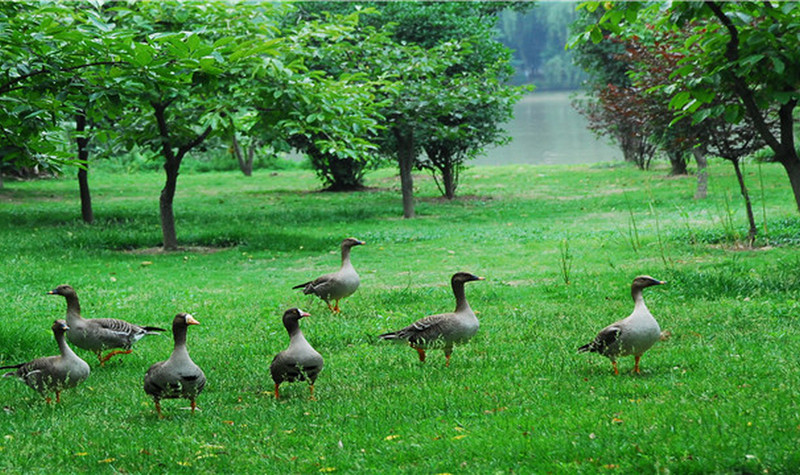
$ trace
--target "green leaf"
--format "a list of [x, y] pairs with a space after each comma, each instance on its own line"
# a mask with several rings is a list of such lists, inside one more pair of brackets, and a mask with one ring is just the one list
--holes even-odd
[[146, 44], [138, 43], [133, 43], [134, 54], [133, 55], [133, 61], [135, 65], [140, 67], [147, 66], [152, 63], [154, 56], [154, 52], [153, 48]]
[[785, 70], [785, 63], [779, 58], [780, 57], [774, 56], [770, 58], [773, 64], [774, 71], [779, 74], [783, 74]]

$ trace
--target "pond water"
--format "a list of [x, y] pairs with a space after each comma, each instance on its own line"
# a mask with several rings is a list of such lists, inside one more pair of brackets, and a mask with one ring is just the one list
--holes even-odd
[[515, 118], [505, 126], [513, 140], [505, 146], [487, 149], [486, 155], [471, 161], [470, 165], [541, 164], [575, 164], [622, 160], [621, 151], [604, 138], [598, 139], [587, 127], [587, 120], [571, 106], [571, 92], [533, 92], [523, 97], [515, 106]]

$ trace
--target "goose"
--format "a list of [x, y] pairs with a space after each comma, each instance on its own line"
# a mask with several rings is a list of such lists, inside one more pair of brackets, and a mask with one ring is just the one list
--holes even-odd
[[274, 384], [274, 398], [279, 399], [279, 387], [282, 382], [308, 381], [311, 399], [314, 400], [314, 384], [324, 364], [323, 357], [308, 343], [299, 326], [299, 319], [310, 316], [310, 314], [297, 308], [292, 308], [285, 311], [282, 318], [284, 326], [290, 337], [290, 342], [288, 348], [278, 353], [273, 359], [270, 365], [270, 371]]
[[589, 352], [595, 352], [607, 357], [611, 360], [615, 374], [619, 374], [616, 358], [622, 356], [634, 355], [635, 359], [634, 373], [640, 373], [639, 365], [641, 356], [658, 341], [662, 338], [661, 328], [650, 312], [645, 304], [642, 294], [643, 289], [651, 286], [667, 284], [666, 282], [658, 280], [650, 276], [643, 275], [635, 277], [631, 286], [631, 292], [634, 302], [633, 312], [626, 318], [618, 321], [606, 327], [599, 332], [593, 341], [578, 348], [578, 353]]
[[0, 369], [16, 369], [3, 375], [6, 377], [16, 377], [45, 397], [46, 401], [50, 404], [51, 398], [45, 394], [53, 390], [56, 395], [56, 403], [60, 402], [61, 391], [76, 386], [88, 378], [90, 371], [89, 365], [72, 351], [66, 341], [65, 334], [70, 328], [65, 320], [56, 320], [51, 327], [59, 347], [60, 355], [38, 358], [26, 363], [0, 367]]
[[144, 378], [144, 391], [153, 398], [159, 418], [163, 417], [160, 404], [160, 399], [177, 398], [185, 398], [190, 400], [192, 414], [196, 408], [196, 399], [203, 389], [206, 383], [206, 378], [201, 368], [193, 362], [189, 355], [186, 345], [187, 330], [189, 325], [197, 325], [200, 323], [189, 313], [178, 313], [173, 320], [172, 328], [174, 341], [174, 347], [170, 357], [166, 360], [153, 364], [147, 371]]
[[[354, 238], [347, 238], [342, 241], [341, 246], [341, 267], [337, 272], [329, 273], [321, 276], [312, 281], [307, 282], [292, 287], [292, 289], [303, 289], [303, 293], [307, 295], [311, 294], [316, 295], [324, 301], [332, 312], [336, 313], [340, 312], [339, 301], [351, 295], [358, 289], [360, 282], [359, 276], [351, 263], [350, 258], [351, 247], [367, 244], [365, 242]], [[336, 304], [332, 307], [330, 303], [332, 299]]]
[[424, 362], [426, 357], [425, 350], [443, 347], [446, 359], [446, 366], [449, 366], [454, 344], [462, 344], [467, 342], [475, 335], [479, 328], [479, 322], [466, 299], [464, 288], [465, 283], [485, 279], [466, 272], [458, 272], [451, 277], [451, 284], [456, 302], [455, 312], [431, 315], [423, 318], [400, 330], [379, 335], [379, 339], [388, 340], [407, 341], [411, 347], [417, 350], [420, 362]]
[[[106, 318], [100, 319], [84, 319], [81, 315], [79, 302], [76, 291], [70, 285], [59, 285], [56, 289], [49, 291], [49, 295], [60, 295], [66, 298], [67, 304], [66, 320], [71, 329], [67, 336], [68, 340], [77, 347], [95, 352], [101, 365], [117, 354], [128, 354], [132, 352], [131, 346], [146, 335], [154, 334], [167, 330], [156, 327], [135, 325], [122, 320]], [[109, 352], [104, 358], [101, 354], [104, 349], [123, 348]]]

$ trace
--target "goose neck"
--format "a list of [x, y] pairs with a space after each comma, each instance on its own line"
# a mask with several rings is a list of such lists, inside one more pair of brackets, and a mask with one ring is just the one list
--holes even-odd
[[456, 312], [460, 312], [469, 309], [470, 307], [466, 299], [465, 293], [464, 282], [453, 282], [452, 287], [453, 292], [456, 302]]

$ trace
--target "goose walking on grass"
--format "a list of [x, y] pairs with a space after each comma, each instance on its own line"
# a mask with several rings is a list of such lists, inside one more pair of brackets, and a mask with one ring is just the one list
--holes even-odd
[[[359, 276], [350, 261], [350, 254], [352, 247], [363, 245], [366, 243], [355, 238], [347, 238], [341, 242], [341, 268], [336, 272], [323, 275], [311, 281], [291, 287], [294, 289], [303, 289], [303, 293], [307, 295], [311, 294], [316, 295], [320, 298], [325, 301], [329, 309], [337, 314], [340, 310], [339, 305], [340, 300], [351, 295], [358, 289], [360, 282]], [[330, 303], [331, 299], [336, 303], [333, 307]]]
[[88, 378], [90, 371], [89, 365], [74, 353], [67, 343], [64, 335], [70, 328], [64, 320], [56, 320], [53, 324], [52, 329], [60, 351], [60, 355], [39, 358], [29, 362], [16, 365], [0, 367], [0, 369], [16, 369], [3, 375], [6, 377], [16, 377], [45, 397], [47, 402], [52, 402], [47, 392], [56, 392], [56, 403], [60, 402], [60, 396], [62, 390], [74, 387]]
[[308, 342], [300, 329], [299, 320], [311, 315], [297, 308], [291, 308], [283, 314], [283, 324], [291, 338], [288, 348], [278, 353], [273, 359], [270, 366], [270, 371], [274, 384], [274, 398], [279, 399], [279, 387], [282, 382], [308, 381], [311, 399], [314, 399], [314, 384], [324, 364], [323, 358]]
[[379, 339], [406, 341], [418, 352], [419, 360], [424, 363], [426, 356], [425, 349], [444, 348], [447, 367], [455, 344], [467, 343], [479, 330], [479, 322], [466, 299], [464, 288], [465, 283], [485, 279], [466, 272], [458, 272], [451, 277], [451, 284], [456, 302], [455, 312], [427, 316], [400, 330], [379, 335]]
[[[66, 320], [71, 329], [67, 336], [68, 340], [77, 347], [95, 352], [101, 365], [117, 354], [127, 354], [132, 352], [131, 348], [133, 344], [145, 336], [167, 330], [156, 327], [135, 325], [122, 320], [109, 318], [97, 319], [86, 319], [81, 316], [79, 302], [76, 291], [70, 285], [59, 285], [56, 289], [49, 291], [48, 294], [64, 296], [67, 302]], [[103, 358], [102, 353], [105, 349], [122, 348], [110, 352]]]
[[203, 389], [206, 383], [206, 378], [201, 368], [193, 362], [189, 355], [186, 345], [187, 330], [189, 325], [198, 325], [199, 323], [193, 316], [187, 313], [178, 313], [173, 320], [172, 328], [174, 341], [174, 347], [169, 359], [153, 364], [147, 371], [144, 378], [144, 389], [147, 394], [153, 397], [158, 416], [163, 418], [161, 410], [160, 399], [186, 398], [190, 401], [192, 414], [196, 408], [196, 399]]
[[634, 373], [640, 373], [639, 363], [641, 356], [661, 338], [661, 328], [646, 306], [642, 294], [643, 289], [652, 286], [665, 284], [666, 282], [645, 275], [636, 277], [633, 281], [631, 288], [631, 292], [634, 302], [634, 309], [631, 315], [608, 326], [601, 330], [591, 342], [578, 348], [578, 352], [595, 352], [607, 357], [611, 360], [615, 374], [619, 374], [617, 363], [617, 358], [621, 356], [634, 355], [635, 359]]

